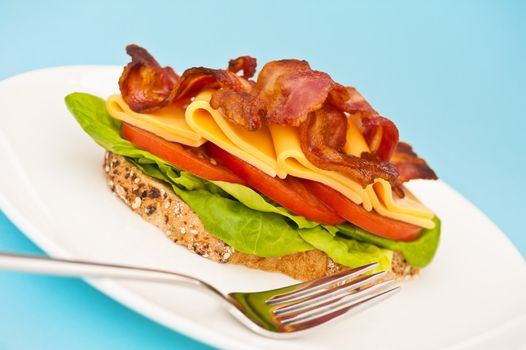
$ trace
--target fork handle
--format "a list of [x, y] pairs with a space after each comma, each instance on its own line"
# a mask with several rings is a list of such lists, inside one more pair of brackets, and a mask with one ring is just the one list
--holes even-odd
[[223, 299], [223, 294], [207, 283], [196, 278], [174, 272], [140, 267], [75, 260], [9, 253], [0, 253], [0, 269], [14, 271], [63, 276], [86, 277], [99, 277], [147, 281], [152, 282], [174, 284], [191, 287], [209, 291]]

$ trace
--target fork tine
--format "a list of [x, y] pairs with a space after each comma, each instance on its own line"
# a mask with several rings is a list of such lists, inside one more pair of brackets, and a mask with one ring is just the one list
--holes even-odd
[[305, 322], [310, 320], [319, 318], [327, 314], [330, 314], [339, 310], [344, 309], [359, 302], [365, 298], [369, 298], [377, 294], [377, 292], [384, 290], [388, 286], [394, 283], [394, 280], [390, 279], [379, 283], [351, 294], [348, 294], [325, 302], [320, 305], [313, 306], [301, 309], [295, 312], [291, 312], [282, 316], [278, 316], [281, 323], [285, 325]]
[[383, 271], [370, 275], [361, 277], [358, 279], [354, 279], [338, 286], [324, 290], [301, 299], [294, 301], [283, 306], [279, 306], [271, 311], [277, 315], [281, 315], [300, 310], [313, 307], [329, 301], [336, 301], [351, 293], [361, 287], [369, 283], [371, 283], [385, 276], [387, 272]]
[[305, 330], [328, 322], [340, 316], [352, 316], [373, 306], [390, 297], [395, 294], [401, 289], [397, 286], [386, 291], [378, 293], [370, 297], [356, 301], [350, 305], [341, 308], [334, 311], [304, 320], [299, 320], [295, 322], [290, 322], [286, 325], [289, 327], [294, 327], [295, 331]]
[[346, 281], [366, 272], [378, 267], [378, 263], [377, 262], [340, 272], [339, 273], [327, 276], [311, 281], [301, 283], [296, 285], [293, 291], [281, 294], [275, 295], [265, 302], [270, 305], [294, 301], [311, 295], [331, 285]]

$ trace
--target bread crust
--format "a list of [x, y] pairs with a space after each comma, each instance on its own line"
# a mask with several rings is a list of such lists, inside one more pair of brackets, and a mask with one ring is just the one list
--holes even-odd
[[[345, 268], [335, 262], [321, 250], [314, 250], [278, 257], [265, 258], [250, 254], [239, 252], [206, 230], [196, 213], [164, 183], [148, 176], [143, 173], [123, 157], [110, 152], [106, 152], [103, 164], [104, 173], [110, 188], [127, 206], [145, 220], [161, 229], [169, 239], [195, 253], [203, 257], [221, 263], [241, 264], [253, 268], [268, 271], [283, 273], [295, 279], [304, 281], [335, 273]], [[419, 271], [408, 264], [400, 253], [395, 252], [393, 259], [391, 275], [398, 279], [415, 277]]]

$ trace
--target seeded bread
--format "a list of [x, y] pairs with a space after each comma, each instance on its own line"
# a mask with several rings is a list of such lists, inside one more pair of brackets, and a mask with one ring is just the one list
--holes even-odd
[[[108, 184], [112, 191], [127, 205], [145, 220], [161, 229], [167, 237], [176, 243], [203, 257], [221, 263], [241, 264], [252, 268], [283, 273], [297, 280], [308, 280], [341, 271], [344, 267], [336, 263], [328, 256], [320, 250], [315, 250], [278, 257], [264, 258], [240, 252], [208, 232], [192, 209], [183, 201], [165, 184], [144, 174], [138, 169], [121, 156], [106, 152], [103, 167]], [[392, 272], [398, 279], [415, 277], [418, 273], [418, 269], [408, 265], [400, 253], [395, 252], [392, 265]]]

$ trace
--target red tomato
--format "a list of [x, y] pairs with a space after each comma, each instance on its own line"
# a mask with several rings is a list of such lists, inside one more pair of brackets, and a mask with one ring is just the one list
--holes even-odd
[[382, 237], [394, 240], [407, 241], [411, 241], [415, 239], [420, 235], [422, 228], [417, 226], [396, 220], [382, 216], [373, 211], [367, 211], [360, 205], [356, 204], [339, 192], [323, 184], [317, 182], [306, 180], [301, 180], [307, 188], [327, 205], [333, 209], [337, 214], [359, 227], [369, 232]]
[[310, 192], [299, 179], [290, 176], [285, 179], [270, 176], [251, 165], [225, 151], [212, 143], [208, 143], [207, 146], [211, 156], [241, 177], [249, 186], [265, 195], [274, 201], [293, 212], [306, 218], [312, 220], [325, 224], [338, 224], [345, 221]]
[[121, 131], [122, 136], [141, 149], [149, 152], [170, 163], [176, 167], [208, 180], [215, 180], [235, 183], [244, 184], [243, 180], [228, 169], [222, 166], [212, 163], [202, 148], [186, 148], [177, 143], [171, 142], [164, 139], [149, 132], [122, 122]]

